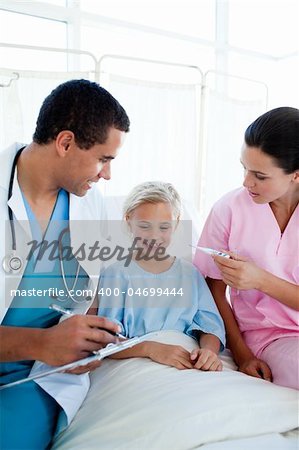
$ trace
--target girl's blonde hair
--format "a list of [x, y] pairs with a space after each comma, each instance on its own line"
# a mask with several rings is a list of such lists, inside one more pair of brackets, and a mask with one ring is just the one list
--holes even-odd
[[127, 219], [130, 214], [139, 206], [146, 203], [169, 203], [172, 208], [174, 219], [178, 221], [180, 217], [181, 207], [181, 202], [179, 194], [171, 183], [169, 183], [158, 181], [148, 181], [140, 184], [134, 187], [127, 197], [124, 203], [123, 210], [123, 216]]

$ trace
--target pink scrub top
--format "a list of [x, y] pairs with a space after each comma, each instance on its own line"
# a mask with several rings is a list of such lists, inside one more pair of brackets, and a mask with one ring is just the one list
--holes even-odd
[[[213, 207], [208, 217], [198, 244], [200, 246], [233, 251], [253, 261], [257, 265], [278, 277], [295, 284], [299, 284], [299, 204], [294, 212], [286, 228], [282, 234], [269, 204], [255, 204], [245, 188], [239, 188], [223, 196]], [[287, 306], [258, 290], [237, 290], [230, 287], [230, 298], [232, 307], [244, 339], [255, 355], [259, 356], [262, 350], [270, 343], [280, 337], [299, 336], [299, 312]], [[221, 275], [216, 265], [211, 257], [197, 250], [194, 261], [195, 265], [203, 275], [215, 279], [221, 279]]]

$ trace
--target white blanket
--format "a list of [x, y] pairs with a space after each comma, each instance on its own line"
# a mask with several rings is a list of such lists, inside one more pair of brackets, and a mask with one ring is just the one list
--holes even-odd
[[[102, 366], [91, 375], [91, 388], [84, 403], [70, 427], [57, 438], [53, 449], [65, 450], [88, 449], [119, 450], [127, 449], [150, 450], [185, 450], [197, 448], [201, 445], [225, 440], [245, 438], [273, 433], [284, 432], [298, 427], [298, 393], [294, 390], [277, 386], [265, 381], [250, 377], [236, 371], [231, 359], [228, 355], [223, 355], [224, 370], [220, 372], [205, 372], [194, 370], [180, 370], [153, 362], [148, 359], [135, 358], [124, 360], [105, 360]], [[193, 339], [175, 331], [163, 331], [154, 339], [165, 343], [181, 345], [190, 351], [198, 345]]]

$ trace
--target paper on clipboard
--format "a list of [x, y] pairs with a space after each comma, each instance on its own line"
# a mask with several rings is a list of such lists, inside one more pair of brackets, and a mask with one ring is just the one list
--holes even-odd
[[[119, 343], [115, 344], [109, 344], [104, 348], [96, 352], [92, 355], [88, 357], [60, 366], [54, 367], [43, 364], [39, 373], [38, 371], [33, 375], [22, 379], [17, 381], [0, 386], [0, 390], [6, 389], [23, 383], [41, 378], [49, 375], [68, 370], [74, 369], [78, 367], [83, 366], [95, 361], [99, 361], [113, 354], [132, 347], [146, 340], [151, 334], [151, 336], [157, 333], [150, 333], [139, 337], [135, 337]], [[49, 369], [44, 370], [47, 366]]]

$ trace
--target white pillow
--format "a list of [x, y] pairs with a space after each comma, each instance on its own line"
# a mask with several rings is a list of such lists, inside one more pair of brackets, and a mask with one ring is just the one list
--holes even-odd
[[[102, 449], [106, 450], [135, 449], [141, 450], [191, 449], [206, 443], [276, 432], [281, 432], [293, 429], [298, 425], [298, 393], [294, 390], [277, 386], [265, 381], [251, 377], [235, 371], [230, 357], [223, 355], [224, 368], [223, 372], [204, 372], [196, 370], [180, 370], [153, 362], [148, 359], [135, 358], [124, 360], [105, 360], [102, 366], [91, 375], [91, 388], [86, 400], [69, 428], [58, 437], [53, 448], [63, 450]], [[154, 340], [183, 346], [190, 351], [198, 345], [193, 339], [179, 332], [173, 331], [162, 331]]]

